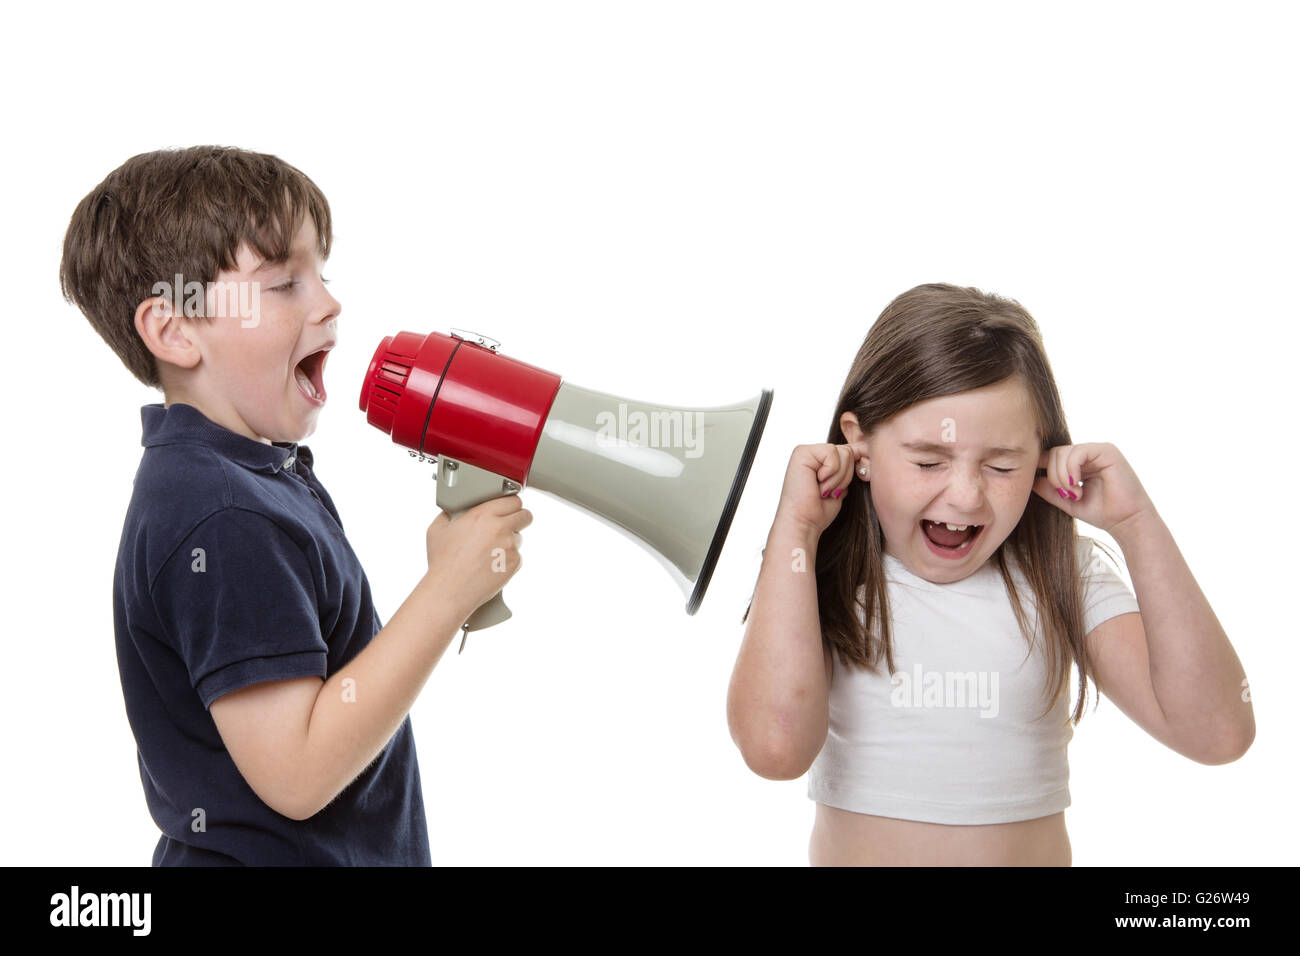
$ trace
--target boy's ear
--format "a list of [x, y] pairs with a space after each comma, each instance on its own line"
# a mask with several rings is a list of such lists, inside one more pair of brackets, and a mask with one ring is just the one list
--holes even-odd
[[164, 296], [158, 296], [142, 301], [135, 314], [135, 326], [146, 346], [158, 360], [183, 368], [192, 368], [197, 365], [201, 357], [197, 342], [193, 339], [190, 325], [184, 321], [184, 317], [175, 313], [169, 300]]

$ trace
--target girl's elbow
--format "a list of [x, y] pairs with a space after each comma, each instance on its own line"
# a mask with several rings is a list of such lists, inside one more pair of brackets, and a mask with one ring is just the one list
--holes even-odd
[[1223, 747], [1217, 755], [1217, 759], [1209, 762], [1216, 764], [1224, 764], [1234, 762], [1244, 756], [1252, 745], [1255, 737], [1255, 729], [1253, 719], [1249, 726], [1244, 728], [1242, 732]]
[[768, 732], [751, 734], [737, 733], [733, 727], [733, 739], [747, 767], [758, 776], [771, 780], [794, 780], [806, 774], [820, 750], [825, 737], [824, 731], [815, 748], [808, 742], [798, 741], [785, 734]]
[[727, 718], [730, 734], [747, 767], [758, 776], [772, 780], [792, 780], [801, 777], [808, 771], [824, 744], [828, 728], [828, 713], [823, 709], [811, 709], [803, 702], [803, 706], [784, 706], [758, 705], [748, 699], [734, 687], [728, 697]]
[[752, 772], [768, 780], [785, 781], [797, 779], [805, 774], [813, 762], [789, 751], [777, 748], [752, 748], [741, 752], [746, 764]]
[[1188, 757], [1203, 765], [1216, 766], [1235, 762], [1245, 755], [1252, 745], [1255, 737], [1255, 730], [1253, 722], [1238, 733], [1224, 736], [1214, 741], [1213, 746], [1186, 749], [1182, 751]]

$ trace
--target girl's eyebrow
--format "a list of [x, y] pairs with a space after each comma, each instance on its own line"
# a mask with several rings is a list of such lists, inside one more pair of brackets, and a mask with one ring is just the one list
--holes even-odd
[[[920, 452], [928, 452], [948, 456], [952, 454], [953, 443], [937, 443], [926, 441], [912, 441], [902, 443], [901, 447], [910, 450]], [[994, 456], [1022, 456], [1028, 453], [1026, 448], [1018, 447], [1010, 447], [998, 446], [987, 449], [988, 453]]]

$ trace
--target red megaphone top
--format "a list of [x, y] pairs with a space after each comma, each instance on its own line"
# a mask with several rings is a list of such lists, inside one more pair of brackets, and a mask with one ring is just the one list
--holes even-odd
[[493, 348], [456, 335], [403, 333], [384, 338], [373, 355], [361, 389], [360, 406], [369, 423], [392, 436], [393, 441], [426, 456], [445, 455], [525, 484], [544, 424], [561, 383], [561, 376], [501, 355]]

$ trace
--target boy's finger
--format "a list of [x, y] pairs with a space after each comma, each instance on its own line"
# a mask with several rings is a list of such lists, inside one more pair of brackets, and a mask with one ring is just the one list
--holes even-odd
[[486, 512], [500, 516], [507, 516], [522, 509], [523, 505], [519, 495], [512, 493], [485, 501], [474, 507], [482, 509]]

